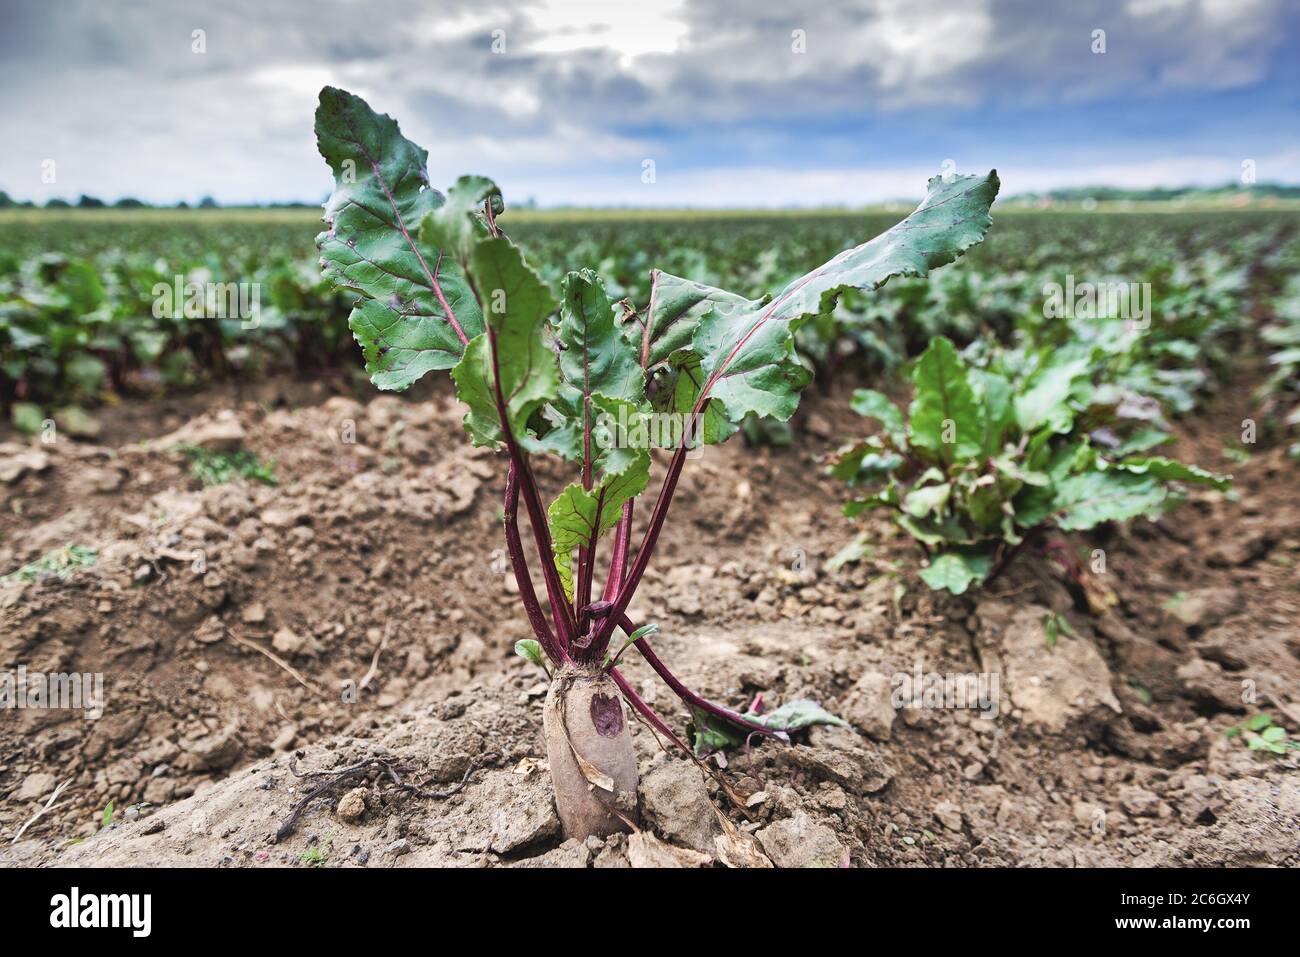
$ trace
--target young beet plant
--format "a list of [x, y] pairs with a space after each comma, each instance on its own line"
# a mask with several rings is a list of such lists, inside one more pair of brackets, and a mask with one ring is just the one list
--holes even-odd
[[830, 472], [854, 488], [875, 489], [844, 507], [850, 517], [872, 509], [886, 509], [896, 524], [918, 542], [930, 561], [919, 574], [930, 587], [960, 594], [997, 576], [1031, 541], [1051, 556], [1098, 614], [1117, 598], [1085, 573], [1064, 541], [1047, 538], [1050, 531], [1083, 531], [1108, 522], [1161, 514], [1182, 502], [1184, 484], [1202, 484], [1226, 491], [1230, 479], [1168, 458], [1143, 453], [1150, 430], [1139, 430], [1149, 416], [1125, 417], [1125, 403], [1092, 381], [1094, 372], [1104, 367], [1098, 347], [1076, 342], [1027, 356], [1016, 350], [996, 351], [984, 368], [968, 363], [947, 338], [937, 336], [915, 363], [910, 374], [915, 389], [907, 416], [882, 393], [865, 389], [854, 392], [853, 410], [882, 424], [881, 432], [839, 452]]
[[[427, 183], [426, 152], [403, 138], [395, 121], [346, 91], [324, 88], [316, 116], [318, 147], [336, 176], [318, 243], [325, 276], [358, 297], [349, 321], [376, 387], [403, 390], [429, 371], [450, 370], [458, 397], [469, 408], [463, 423], [475, 445], [504, 451], [508, 462], [504, 496], [505, 541], [524, 612], [535, 637], [520, 652], [549, 661], [552, 680], [544, 711], [545, 739], [560, 817], [570, 837], [611, 833], [633, 819], [638, 772], [622, 699], [658, 732], [690, 753], [686, 744], [620, 674], [616, 661], [631, 646], [688, 707], [696, 754], [733, 744], [754, 733], [782, 737], [797, 727], [839, 720], [808, 702], [793, 702], [771, 714], [737, 713], [692, 693], [660, 660], [648, 641], [654, 627], [631, 622], [626, 612], [652, 558], [691, 447], [726, 440], [749, 413], [788, 421], [810, 376], [795, 354], [793, 333], [804, 321], [829, 312], [844, 289], [873, 290], [892, 276], [924, 276], [984, 237], [998, 183], [996, 175], [931, 179], [925, 201], [908, 218], [874, 240], [848, 250], [774, 294], [753, 300], [654, 270], [648, 307], [619, 315], [599, 278], [588, 269], [566, 274], [558, 302], [497, 223], [504, 207], [498, 187], [484, 177], [461, 177], [444, 196]], [[534, 479], [530, 458], [545, 452], [570, 462], [577, 476], [547, 508]], [[631, 540], [636, 499], [647, 489], [653, 448], [669, 455], [668, 467], [638, 546]], [[530, 525], [546, 601], [539, 598], [521, 540], [518, 512], [521, 500]], [[595, 585], [600, 548], [610, 541], [601, 590]]]

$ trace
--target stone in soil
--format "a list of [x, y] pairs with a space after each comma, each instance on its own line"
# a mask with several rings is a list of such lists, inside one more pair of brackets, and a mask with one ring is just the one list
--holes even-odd
[[715, 849], [715, 840], [722, 830], [699, 769], [690, 761], [665, 757], [640, 779], [640, 789], [647, 820], [669, 841], [705, 854], [712, 854]]
[[839, 867], [845, 855], [845, 849], [832, 829], [811, 819], [807, 813], [797, 809], [794, 814], [759, 830], [756, 835], [766, 854], [779, 868], [824, 867]]
[[1060, 630], [1054, 645], [1049, 645], [1043, 625], [1050, 609], [1033, 604], [1016, 607], [1000, 602], [985, 602], [980, 606], [981, 630], [978, 639], [982, 671], [1001, 675], [1001, 688], [1022, 722], [1048, 732], [1060, 733], [1077, 724], [1104, 726], [1122, 712], [1112, 689], [1110, 669], [1089, 638], [1081, 632], [1072, 635]]

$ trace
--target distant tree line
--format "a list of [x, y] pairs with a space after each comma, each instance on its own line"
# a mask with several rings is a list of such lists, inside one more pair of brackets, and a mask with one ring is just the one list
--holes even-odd
[[1065, 188], [1041, 192], [1023, 193], [1007, 198], [1017, 200], [1046, 198], [1061, 202], [1077, 202], [1087, 199], [1099, 201], [1167, 201], [1176, 199], [1215, 196], [1245, 192], [1255, 196], [1293, 199], [1300, 198], [1300, 185], [1286, 185], [1274, 183], [1260, 183], [1247, 186], [1236, 183], [1228, 183], [1217, 187], [1195, 187], [1130, 189], [1102, 186]]
[[[110, 203], [94, 196], [83, 194], [74, 202], [58, 197], [47, 200], [42, 207], [48, 209], [140, 209], [145, 208], [210, 209], [221, 208], [220, 204], [211, 196], [203, 196], [194, 207], [184, 199], [172, 205], [151, 203], [132, 197], [124, 197]], [[17, 200], [4, 190], [0, 190], [0, 209], [11, 208], [41, 209], [41, 205], [29, 200]], [[262, 204], [229, 204], [233, 207], [246, 208], [314, 208], [321, 205], [296, 201]]]

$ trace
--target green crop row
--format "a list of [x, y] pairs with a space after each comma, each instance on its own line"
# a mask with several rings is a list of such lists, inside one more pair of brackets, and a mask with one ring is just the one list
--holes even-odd
[[[1282, 282], [1297, 263], [1296, 214], [1247, 212], [1179, 214], [1004, 213], [986, 244], [928, 281], [899, 279], [870, 295], [849, 292], [834, 309], [800, 329], [796, 347], [819, 381], [893, 372], [942, 334], [964, 347], [1054, 348], [1079, 339], [1099, 346], [1115, 386], [1155, 400], [1166, 413], [1184, 414], [1215, 389], [1226, 361], [1260, 333], [1274, 354], [1275, 373], [1266, 387], [1285, 396], [1296, 390], [1299, 293]], [[325, 284], [316, 263], [313, 214], [203, 213], [161, 216], [146, 212], [97, 217], [28, 214], [14, 218], [0, 247], [0, 412], [30, 422], [54, 408], [94, 405], [110, 393], [136, 395], [188, 388], [202, 382], [279, 371], [359, 370], [346, 325], [352, 297]], [[680, 277], [753, 295], [780, 285], [893, 222], [893, 215], [824, 213], [521, 220], [513, 224], [507, 211], [501, 225], [538, 254], [543, 278], [555, 290], [569, 269], [592, 268], [605, 277], [610, 296], [643, 309], [649, 298], [651, 265]], [[1055, 316], [1047, 308], [1050, 284], [1073, 290], [1084, 284], [1142, 288], [1150, 326], [1120, 341], [1108, 314]], [[751, 427], [750, 437], [770, 436], [773, 430]]]

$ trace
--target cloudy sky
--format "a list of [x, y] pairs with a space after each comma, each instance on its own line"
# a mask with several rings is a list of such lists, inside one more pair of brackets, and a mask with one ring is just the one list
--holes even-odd
[[[544, 205], [807, 205], [866, 202], [918, 195], [925, 178], [950, 163], [960, 172], [999, 168], [1009, 194], [1060, 186], [1217, 184], [1240, 178], [1243, 160], [1253, 160], [1259, 181], [1300, 182], [1300, 5], [1291, 0], [956, 0], [534, 0], [306, 0], [224, 0], [219, 4], [171, 0], [0, 0], [0, 187], [21, 198], [131, 195], [162, 203], [210, 194], [223, 202], [321, 200], [330, 183], [313, 141], [312, 116], [319, 87], [327, 83], [350, 89], [399, 119], [406, 135], [428, 149], [431, 181], [447, 184], [462, 172], [482, 172], [501, 182], [508, 201], [532, 198]], [[654, 162], [654, 182], [643, 182], [647, 159]]]

